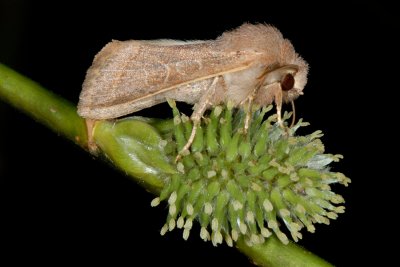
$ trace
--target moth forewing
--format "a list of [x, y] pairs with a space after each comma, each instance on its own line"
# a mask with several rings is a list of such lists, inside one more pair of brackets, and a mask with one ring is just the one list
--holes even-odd
[[[169, 40], [166, 44], [162, 42], [130, 41], [114, 41], [106, 45], [96, 56], [92, 65], [88, 70], [78, 106], [78, 112], [82, 117], [94, 119], [107, 119], [116, 118], [166, 101], [167, 97], [180, 101], [191, 100], [191, 104], [195, 103], [200, 99], [199, 92], [205, 93], [207, 89], [202, 86], [208, 83], [200, 82], [228, 72], [236, 71], [247, 68], [254, 60], [257, 53], [241, 51], [224, 51], [215, 41], [201, 42], [191, 42], [183, 45], [180, 40], [176, 45], [172, 45], [173, 41]], [[181, 100], [183, 89], [186, 95], [191, 95]]]
[[105, 46], [96, 56], [86, 75], [78, 106], [78, 113], [84, 118], [96, 120], [117, 118], [163, 102], [168, 98], [196, 105], [191, 118], [194, 122], [193, 133], [184, 149], [188, 149], [194, 137], [196, 126], [206, 109], [218, 104], [230, 102], [237, 107], [246, 107], [248, 121], [250, 117], [251, 107], [254, 103], [264, 106], [276, 101], [279, 115], [282, 102], [292, 101], [300, 95], [306, 83], [308, 67], [306, 62], [296, 53], [291, 43], [274, 27], [262, 24], [245, 24], [235, 30], [226, 32], [214, 41], [191, 41], [187, 42], [171, 40], [139, 41], [113, 41]]

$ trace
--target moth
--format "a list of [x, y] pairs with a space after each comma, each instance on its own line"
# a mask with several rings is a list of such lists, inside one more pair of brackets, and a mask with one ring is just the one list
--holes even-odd
[[202, 116], [206, 110], [218, 104], [230, 102], [236, 107], [246, 109], [245, 132], [249, 126], [252, 105], [265, 106], [275, 102], [278, 116], [278, 122], [282, 124], [281, 115], [282, 102], [291, 102], [302, 94], [307, 81], [308, 65], [295, 51], [290, 41], [284, 38], [277, 28], [264, 24], [250, 24], [246, 23], [234, 30], [225, 32], [215, 40], [206, 40], [184, 41], [163, 39], [159, 40], [145, 40], [113, 41], [109, 43], [95, 56], [92, 66], [88, 69], [78, 104], [78, 115], [91, 120], [100, 120], [117, 118], [164, 102], [168, 99], [194, 104], [191, 119], [194, 125], [192, 133], [182, 152], [189, 149]]

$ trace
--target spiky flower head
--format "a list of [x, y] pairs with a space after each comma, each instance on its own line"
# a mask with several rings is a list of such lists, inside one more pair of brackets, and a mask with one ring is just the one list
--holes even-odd
[[[310, 233], [315, 231], [314, 224], [319, 223], [329, 224], [330, 219], [336, 219], [339, 213], [344, 213], [344, 207], [340, 205], [345, 199], [331, 191], [330, 184], [339, 183], [347, 186], [351, 180], [341, 173], [329, 171], [328, 165], [333, 161], [338, 161], [342, 155], [324, 154], [324, 147], [320, 139], [322, 135], [321, 130], [305, 136], [295, 136], [297, 128], [308, 125], [300, 120], [295, 126], [285, 130], [276, 123], [276, 114], [263, 119], [271, 107], [264, 108], [255, 112], [248, 133], [244, 133], [244, 113], [229, 106], [215, 106], [208, 118], [203, 119], [190, 149], [176, 165], [177, 173], [167, 177], [161, 194], [150, 203], [153, 207], [165, 200], [168, 204], [168, 213], [166, 223], [161, 230], [162, 235], [176, 228], [183, 229], [183, 238], [187, 240], [194, 222], [199, 221], [201, 227], [199, 236], [205, 241], [210, 240], [215, 246], [225, 241], [230, 247], [241, 235], [249, 245], [262, 243], [273, 233], [284, 243], [288, 243], [287, 232], [296, 241], [302, 237], [300, 230], [305, 227]], [[175, 104], [171, 102], [175, 122], [174, 132], [169, 137], [165, 149], [172, 161], [187, 142], [193, 126], [191, 121], [187, 116], [180, 113]], [[290, 115], [286, 114], [283, 120], [287, 120]]]

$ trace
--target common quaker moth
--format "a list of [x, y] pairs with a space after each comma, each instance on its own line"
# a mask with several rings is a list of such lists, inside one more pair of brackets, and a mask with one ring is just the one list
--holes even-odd
[[247, 114], [244, 129], [246, 133], [251, 116], [252, 105], [265, 106], [275, 102], [277, 110], [278, 120], [281, 124], [281, 108], [283, 102], [291, 102], [301, 94], [307, 81], [308, 65], [295, 51], [290, 41], [284, 38], [277, 28], [263, 24], [244, 24], [237, 29], [225, 32], [215, 40], [196, 41], [160, 40], [143, 40], [113, 41], [109, 43], [95, 56], [92, 66], [88, 69], [78, 105], [78, 115], [91, 120], [100, 120], [117, 118], [172, 99], [195, 105], [191, 116], [194, 126], [190, 137], [182, 152], [189, 148], [195, 137], [196, 129], [204, 112], [209, 108], [222, 103], [231, 102], [233, 106], [245, 109]]

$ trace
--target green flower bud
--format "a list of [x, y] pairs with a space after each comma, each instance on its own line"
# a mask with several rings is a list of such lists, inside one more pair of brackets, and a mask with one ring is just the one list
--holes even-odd
[[165, 141], [160, 135], [157, 130], [150, 125], [140, 120], [133, 118], [126, 118], [117, 122], [105, 121], [99, 121], [94, 129], [93, 136], [96, 143], [104, 153], [107, 158], [122, 170], [135, 177], [141, 178], [148, 183], [147, 186], [157, 190], [163, 186], [160, 181], [160, 177], [164, 177], [176, 173], [175, 167], [168, 163], [169, 161], [163, 150], [165, 145]]

